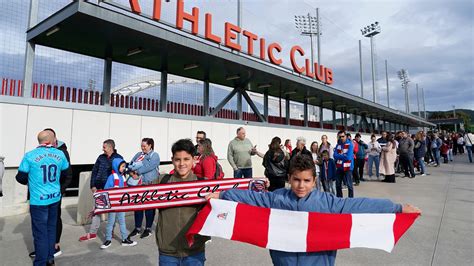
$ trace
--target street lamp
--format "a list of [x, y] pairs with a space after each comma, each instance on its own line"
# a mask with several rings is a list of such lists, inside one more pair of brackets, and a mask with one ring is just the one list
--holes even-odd
[[319, 10], [320, 9], [316, 8], [316, 17], [311, 16], [311, 14], [295, 16], [295, 24], [296, 28], [300, 31], [300, 35], [309, 36], [311, 41], [311, 58], [312, 68], [314, 68], [314, 63], [313, 40], [313, 36], [316, 35], [317, 39], [317, 54], [318, 64], [322, 63], [321, 62], [320, 51], [320, 37], [321, 33], [320, 31]]
[[370, 38], [371, 52], [371, 56], [372, 76], [373, 98], [373, 102], [376, 102], [376, 98], [375, 77], [375, 69], [374, 48], [374, 42], [373, 37], [381, 32], [380, 24], [377, 22], [375, 22], [361, 29], [361, 32], [364, 37], [366, 37]]
[[406, 90], [405, 91], [405, 97], [406, 113], [410, 113], [409, 99], [408, 90], [408, 83], [410, 82], [409, 77], [408, 71], [404, 69], [400, 69], [402, 70], [398, 71], [398, 76], [401, 81], [402, 89]]

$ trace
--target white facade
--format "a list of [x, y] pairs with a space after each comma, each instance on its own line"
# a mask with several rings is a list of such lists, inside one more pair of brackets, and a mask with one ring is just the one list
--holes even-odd
[[[8, 103], [0, 103], [0, 154], [5, 156], [5, 165], [7, 169], [3, 181], [3, 187], [4, 197], [0, 198], [0, 216], [16, 214], [27, 211], [26, 196], [26, 187], [17, 183], [14, 178], [24, 153], [36, 147], [37, 143], [36, 137], [38, 132], [45, 128], [52, 128], [56, 131], [58, 139], [66, 143], [71, 157], [71, 164], [93, 164], [98, 155], [102, 153], [102, 142], [109, 138], [114, 139], [118, 151], [126, 160], [130, 160], [136, 152], [140, 151], [141, 138], [150, 137], [155, 140], [155, 149], [160, 155], [162, 161], [170, 161], [172, 143], [181, 138], [189, 138], [194, 140], [196, 131], [204, 130], [213, 142], [213, 146], [217, 156], [221, 159], [226, 159], [227, 148], [229, 141], [235, 137], [237, 127], [245, 126], [249, 138], [259, 151], [264, 152], [268, 149], [268, 144], [274, 136], [279, 136], [282, 140], [291, 139], [294, 147], [297, 137], [302, 136], [307, 138], [307, 148], [312, 141], [320, 141], [322, 135], [326, 134], [331, 143], [336, 143], [336, 131], [330, 130], [324, 130], [256, 123], [246, 125], [245, 121], [224, 120], [217, 122], [205, 121], [204, 117], [183, 116], [179, 118], [174, 118], [131, 114], [110, 112], [73, 109], [68, 108]], [[366, 142], [369, 138], [369, 134], [363, 134]], [[254, 167], [262, 168], [258, 160]], [[256, 173], [262, 174], [264, 170], [256, 169]], [[227, 170], [226, 176], [233, 175]]]

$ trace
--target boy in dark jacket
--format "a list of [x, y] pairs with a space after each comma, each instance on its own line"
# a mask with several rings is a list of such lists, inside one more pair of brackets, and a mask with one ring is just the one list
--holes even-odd
[[[108, 212], [108, 218], [106, 230], [106, 241], [101, 245], [101, 249], [106, 249], [111, 245], [111, 241], [114, 227], [116, 219], [118, 220], [120, 226], [120, 230], [122, 238], [122, 246], [134, 246], [138, 243], [129, 239], [128, 236], [128, 232], [126, 228], [125, 216], [125, 212]], [[112, 174], [108, 178], [106, 183], [104, 189], [118, 188], [122, 188], [127, 186], [124, 174], [126, 166], [126, 162], [120, 158], [115, 158], [112, 162]]]
[[336, 181], [336, 165], [333, 159], [329, 157], [329, 154], [327, 150], [326, 150], [322, 152], [322, 159], [321, 170], [320, 174], [321, 182], [325, 183], [325, 188], [326, 188], [325, 192], [328, 192], [334, 195], [336, 194], [335, 179]]
[[[360, 133], [356, 133], [355, 138], [354, 143], [355, 141], [354, 152], [355, 156], [353, 174], [356, 187], [358, 185], [359, 185], [360, 181], [365, 181], [363, 177], [364, 168], [365, 164], [366, 149], [368, 148], [368, 145], [364, 143], [361, 139], [361, 137]], [[357, 145], [357, 149], [355, 148]]]

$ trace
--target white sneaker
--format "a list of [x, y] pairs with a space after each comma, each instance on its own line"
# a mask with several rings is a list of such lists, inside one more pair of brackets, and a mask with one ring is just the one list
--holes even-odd
[[109, 246], [110, 248], [111, 242], [110, 240], [106, 240], [100, 247], [102, 249], [107, 249]]
[[426, 174], [422, 174], [419, 176], [426, 176]]
[[137, 245], [137, 242], [135, 241], [130, 240], [132, 239], [127, 238], [123, 240], [122, 241], [121, 245], [124, 246], [133, 246]]

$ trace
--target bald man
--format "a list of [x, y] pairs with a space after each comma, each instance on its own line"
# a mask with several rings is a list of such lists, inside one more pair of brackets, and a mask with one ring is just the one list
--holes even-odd
[[36, 255], [33, 265], [54, 265], [54, 257], [56, 236], [56, 225], [58, 209], [58, 205], [61, 198], [60, 176], [62, 171], [67, 171], [69, 164], [63, 152], [57, 149], [53, 146], [55, 139], [54, 134], [50, 131], [41, 131], [37, 137], [39, 146], [24, 155], [16, 176], [16, 180], [23, 185], [28, 185], [30, 196], [30, 210], [33, 236]]

